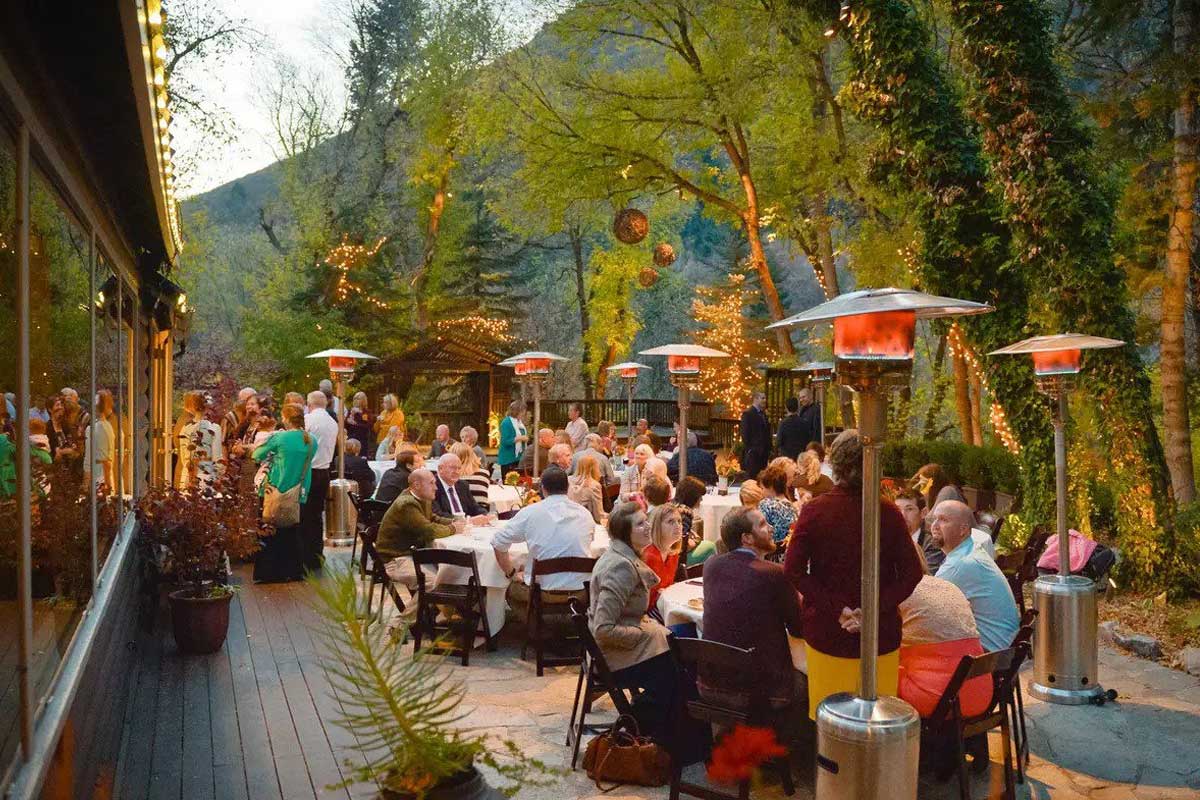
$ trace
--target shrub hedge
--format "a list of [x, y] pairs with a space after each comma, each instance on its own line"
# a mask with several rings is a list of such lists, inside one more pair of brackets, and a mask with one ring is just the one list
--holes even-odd
[[956, 442], [916, 440], [886, 441], [882, 454], [883, 475], [899, 478], [909, 478], [922, 466], [928, 463], [939, 463], [953, 482], [978, 489], [1016, 494], [1020, 486], [1018, 459], [1002, 447], [990, 446], [979, 447]]

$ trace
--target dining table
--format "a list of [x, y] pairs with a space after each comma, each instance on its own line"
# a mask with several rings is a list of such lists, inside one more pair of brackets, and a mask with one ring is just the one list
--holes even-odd
[[[507, 610], [506, 593], [510, 582], [499, 565], [492, 546], [492, 539], [508, 523], [504, 520], [496, 520], [486, 525], [469, 527], [465, 532], [434, 540], [434, 548], [474, 553], [480, 583], [486, 591], [485, 610], [491, 635], [495, 636], [503, 627]], [[466, 584], [470, 576], [466, 568], [441, 565], [435, 579], [437, 584]], [[601, 525], [595, 525], [590, 548], [592, 557], [598, 557], [609, 548], [608, 531]], [[508, 552], [513, 565], [522, 574], [529, 557], [528, 546], [523, 542], [512, 543]]]
[[721, 494], [714, 488], [710, 486], [710, 491], [701, 498], [696, 514], [703, 523], [703, 536], [706, 541], [715, 541], [719, 539], [721, 522], [728, 513], [741, 506], [740, 487], [729, 487], [727, 494]]
[[[664, 622], [668, 626], [686, 623], [695, 623], [698, 637], [703, 638], [703, 578], [694, 578], [673, 584], [660, 592], [656, 607]], [[806, 656], [804, 640], [788, 634], [789, 645], [794, 668], [807, 674]]]
[[[515, 486], [502, 485], [493, 483], [488, 486], [488, 503], [490, 512], [503, 513], [519, 509], [522, 504], [521, 495]], [[384, 474], [395, 466], [395, 460], [391, 461], [369, 461], [368, 463], [376, 477], [376, 487], [380, 484]], [[437, 459], [430, 459], [425, 462], [425, 468], [436, 471]]]

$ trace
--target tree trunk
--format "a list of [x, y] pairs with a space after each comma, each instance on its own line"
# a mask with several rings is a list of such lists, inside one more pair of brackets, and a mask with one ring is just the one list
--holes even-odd
[[604, 383], [598, 379], [594, 381], [589, 369], [591, 362], [590, 346], [588, 336], [590, 328], [589, 297], [587, 292], [585, 266], [583, 255], [583, 236], [578, 226], [570, 226], [568, 232], [574, 263], [577, 300], [579, 308], [580, 327], [582, 347], [582, 356], [580, 364], [580, 373], [584, 389], [585, 399], [593, 399], [595, 385]]
[[[1193, 130], [1196, 100], [1193, 86], [1187, 84], [1181, 91], [1174, 114], [1174, 148], [1172, 166], [1172, 208], [1169, 228], [1162, 302], [1161, 340], [1161, 369], [1166, 461], [1176, 502], [1182, 504], [1195, 500], [1195, 486], [1187, 396], [1185, 316], [1195, 213], [1197, 166], [1197, 142]], [[1195, 0], [1176, 0], [1173, 11], [1174, 51], [1177, 58], [1187, 59], [1194, 45]]]
[[977, 372], [968, 370], [969, 387], [971, 391], [970, 403], [972, 443], [977, 446], [983, 446], [982, 423], [981, 419], [983, 402], [982, 383], [980, 377]]
[[437, 241], [440, 228], [440, 222], [444, 214], [453, 154], [448, 152], [444, 167], [439, 177], [429, 209], [429, 216], [422, 256], [422, 264], [412, 283], [414, 294], [416, 319], [415, 326], [420, 331], [428, 330], [430, 323], [426, 290], [429, 275], [436, 252]]
[[948, 382], [944, 375], [944, 362], [948, 336], [942, 333], [939, 337], [935, 355], [931, 365], [933, 376], [932, 380], [933, 388], [933, 393], [930, 405], [925, 418], [923, 429], [923, 438], [927, 440], [936, 438], [936, 432], [937, 417], [945, 398]]
[[[774, 322], [784, 318], [784, 313], [780, 298], [768, 266], [760, 236], [758, 212], [753, 204], [744, 217], [744, 223], [750, 250], [751, 262], [758, 276], [762, 292], [769, 312]], [[794, 356], [795, 350], [787, 330], [778, 327], [775, 332], [781, 355]]]
[[834, 253], [832, 231], [832, 224], [826, 208], [827, 203], [824, 193], [819, 193], [815, 199], [811, 211], [814, 221], [824, 291], [827, 300], [835, 298], [840, 294]]
[[959, 353], [954, 353], [952, 360], [954, 374], [956, 407], [959, 421], [959, 426], [963, 442], [969, 444], [973, 442], [972, 425], [971, 402], [969, 387], [969, 382], [965, 357]]

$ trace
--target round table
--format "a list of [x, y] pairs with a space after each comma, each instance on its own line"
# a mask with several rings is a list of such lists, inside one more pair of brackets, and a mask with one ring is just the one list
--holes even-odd
[[[699, 636], [703, 637], [703, 607], [697, 608], [689, 603], [693, 600], [703, 600], [703, 578], [697, 578], [674, 584], [660, 592], [657, 604], [657, 608], [667, 626], [691, 622], [695, 624]], [[805, 646], [803, 639], [792, 637], [789, 633], [788, 638], [794, 668], [807, 674]]]
[[696, 513], [703, 522], [703, 531], [704, 539], [708, 541], [715, 541], [719, 539], [721, 522], [730, 511], [741, 506], [740, 489], [734, 486], [728, 490], [728, 494], [722, 495], [715, 493], [706, 494], [702, 497]]
[[[506, 591], [510, 582], [498, 564], [492, 545], [492, 537], [505, 525], [507, 521], [498, 521], [490, 525], [472, 527], [463, 533], [434, 540], [433, 547], [474, 553], [481, 585], [486, 589], [485, 607], [490, 633], [494, 636], [501, 630], [505, 622], [506, 602]], [[441, 566], [437, 575], [435, 583], [466, 584], [470, 575], [464, 568]], [[592, 557], [598, 557], [609, 548], [609, 537], [604, 526], [596, 525], [591, 546]], [[511, 545], [509, 555], [515, 568], [522, 572], [528, 559], [528, 547], [523, 541]]]

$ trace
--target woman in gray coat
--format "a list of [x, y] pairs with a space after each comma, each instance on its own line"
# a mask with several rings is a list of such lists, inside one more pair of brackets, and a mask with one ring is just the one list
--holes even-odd
[[668, 643], [668, 631], [663, 625], [645, 616], [650, 590], [660, 580], [640, 558], [640, 553], [650, 542], [650, 529], [646, 516], [637, 503], [626, 502], [614, 509], [609, 521], [610, 548], [598, 559], [591, 575], [590, 592], [590, 628], [619, 686], [644, 690], [638, 709], [639, 724], [643, 734], [659, 739], [668, 733], [667, 727], [678, 686], [677, 670]]

